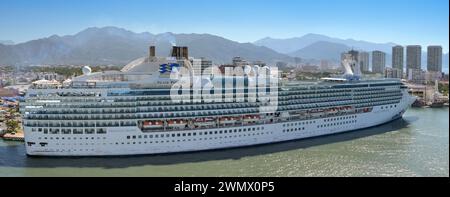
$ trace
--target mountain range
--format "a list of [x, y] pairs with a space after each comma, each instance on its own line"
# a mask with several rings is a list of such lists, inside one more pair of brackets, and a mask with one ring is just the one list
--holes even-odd
[[[398, 44], [390, 42], [386, 43], [376, 43], [365, 41], [350, 39], [340, 39], [318, 34], [307, 34], [300, 37], [281, 39], [267, 37], [254, 42], [255, 45], [268, 47], [278, 52], [287, 54], [294, 57], [297, 57], [313, 59], [322, 59], [329, 60], [333, 62], [340, 62], [340, 54], [351, 49], [370, 52], [376, 50], [382, 51], [386, 53], [386, 64], [390, 66], [392, 58], [392, 47]], [[449, 58], [449, 53], [443, 54], [443, 70], [448, 72]], [[421, 61], [422, 66], [425, 70], [427, 63], [427, 53], [423, 51]], [[424, 51], [426, 46], [422, 46]]]
[[[318, 34], [309, 34], [299, 37], [283, 39], [278, 39], [267, 37], [252, 43], [241, 43], [210, 34], [181, 34], [169, 33], [154, 34], [146, 32], [136, 33], [119, 27], [91, 27], [73, 35], [60, 36], [56, 35], [48, 37], [17, 44], [7, 41], [0, 41], [0, 65], [62, 64], [108, 64], [123, 65], [139, 57], [145, 56], [148, 52], [149, 45], [156, 45], [156, 52], [158, 56], [168, 56], [172, 45], [189, 46], [189, 55], [195, 57], [204, 57], [218, 64], [230, 63], [233, 57], [238, 56], [251, 61], [258, 60], [273, 64], [279, 61], [293, 64], [298, 61], [298, 56], [305, 62], [312, 60], [329, 60], [333, 62], [340, 62], [340, 53], [352, 49], [368, 51], [378, 50], [386, 52], [386, 64], [390, 66], [392, 46], [396, 43], [375, 43], [350, 39], [341, 39]], [[448, 53], [443, 56], [443, 68], [448, 71]], [[422, 65], [426, 66], [426, 53], [422, 54]]]
[[375, 43], [364, 41], [360, 41], [352, 39], [345, 39], [335, 38], [323, 35], [310, 33], [300, 37], [289, 38], [285, 39], [279, 39], [267, 37], [256, 41], [255, 40], [254, 44], [260, 46], [265, 46], [273, 49], [281, 53], [291, 54], [308, 46], [317, 42], [322, 42], [324, 41], [329, 43], [342, 44], [348, 47], [366, 51], [380, 50], [389, 54], [393, 46], [397, 44], [393, 43]]
[[0, 44], [8, 45], [12, 45], [15, 43], [13, 41], [9, 40], [0, 40]]
[[156, 46], [156, 54], [162, 56], [168, 56], [171, 48], [173, 44], [189, 47], [189, 55], [196, 57], [204, 57], [211, 60], [216, 63], [229, 63], [236, 56], [241, 56], [249, 61], [259, 60], [274, 64], [277, 61], [292, 62], [293, 58], [285, 54], [278, 53], [273, 50], [263, 46], [257, 46], [250, 43], [240, 43], [216, 36], [208, 34], [178, 34], [170, 33], [152, 34], [147, 32], [141, 33], [135, 33], [121, 28], [113, 27], [105, 27], [101, 28], [93, 27], [82, 31], [74, 35], [62, 36], [53, 35], [49, 37], [18, 44], [14, 45], [6, 45], [0, 44], [0, 64], [24, 65], [29, 64], [116, 64], [123, 65], [139, 57], [145, 56], [148, 52], [148, 48], [151, 44]]

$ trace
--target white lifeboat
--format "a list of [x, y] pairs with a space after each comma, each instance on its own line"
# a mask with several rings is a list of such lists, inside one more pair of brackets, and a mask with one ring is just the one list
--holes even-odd
[[168, 121], [168, 125], [169, 127], [180, 128], [185, 128], [187, 124], [187, 121], [181, 120], [170, 120]]
[[194, 123], [195, 126], [205, 127], [210, 126], [214, 126], [216, 123], [214, 119], [210, 118], [199, 118], [195, 120]]
[[222, 117], [219, 119], [219, 123], [222, 124], [232, 124], [237, 123], [235, 122], [239, 119], [235, 117]]
[[163, 121], [144, 121], [143, 124], [143, 128], [162, 128], [164, 124], [163, 125]]
[[260, 120], [260, 116], [258, 115], [245, 115], [243, 119], [243, 122], [254, 122]]

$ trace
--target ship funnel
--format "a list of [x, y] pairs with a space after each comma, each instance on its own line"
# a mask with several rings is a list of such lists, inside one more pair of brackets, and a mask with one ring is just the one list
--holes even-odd
[[183, 59], [181, 58], [188, 59], [188, 47], [184, 46], [183, 47], [177, 46], [173, 46], [172, 48], [172, 52], [171, 56], [176, 58], [179, 59]]
[[149, 49], [149, 58], [152, 58], [156, 56], [155, 53], [155, 46], [150, 46]]

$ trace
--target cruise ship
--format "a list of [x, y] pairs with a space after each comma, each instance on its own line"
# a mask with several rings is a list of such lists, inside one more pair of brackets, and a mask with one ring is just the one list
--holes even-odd
[[[275, 69], [267, 66], [255, 65], [242, 67], [243, 74], [223, 74], [215, 69], [202, 68], [201, 63], [188, 55], [188, 48], [174, 46], [169, 57], [155, 57], [155, 47], [150, 46], [148, 55], [133, 61], [119, 71], [92, 72], [88, 66], [83, 67], [83, 74], [60, 83], [53, 81], [38, 80], [30, 87], [20, 105], [25, 136], [26, 154], [32, 156], [103, 156], [153, 154], [195, 151], [247, 146], [280, 142], [351, 131], [383, 124], [402, 117], [406, 109], [414, 102], [415, 98], [409, 95], [406, 86], [397, 79], [364, 80], [352, 73], [351, 67], [352, 61], [343, 61], [347, 72], [340, 78], [325, 78], [316, 82], [304, 82], [281, 79]], [[194, 71], [203, 71], [200, 75]]]

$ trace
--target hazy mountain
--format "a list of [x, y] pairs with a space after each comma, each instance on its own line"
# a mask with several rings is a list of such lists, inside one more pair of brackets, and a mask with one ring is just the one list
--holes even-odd
[[324, 41], [319, 41], [313, 43], [294, 52], [288, 54], [295, 57], [298, 57], [310, 59], [319, 59], [317, 60], [323, 59], [335, 61], [339, 61], [340, 59], [340, 54], [351, 49], [349, 46], [342, 44]]
[[74, 35], [60, 36], [56, 35], [15, 45], [0, 45], [0, 64], [10, 64], [14, 65], [23, 64], [116, 64], [123, 65], [139, 57], [145, 56], [148, 52], [148, 45], [155, 45], [157, 55], [164, 56], [168, 56], [173, 43], [174, 44], [188, 46], [190, 51], [190, 56], [197, 57], [204, 57], [212, 60], [216, 63], [226, 63], [231, 62], [232, 57], [239, 56], [249, 60], [261, 60], [269, 63], [273, 63], [278, 60], [290, 62], [294, 59], [284, 54], [278, 53], [268, 48], [260, 46], [256, 46], [250, 43], [239, 43], [216, 36], [207, 34], [182, 34], [164, 33], [155, 35], [150, 33], [135, 33], [121, 28], [113, 27], [104, 27], [102, 28], [89, 28]]
[[15, 43], [13, 41], [9, 40], [0, 40], [0, 44], [7, 45], [12, 45]]
[[281, 53], [289, 54], [294, 52], [319, 41], [324, 41], [334, 43], [343, 44], [348, 46], [352, 48], [368, 51], [378, 50], [383, 51], [387, 53], [391, 53], [392, 47], [396, 44], [392, 43], [376, 43], [351, 39], [344, 39], [329, 37], [324, 35], [316, 34], [306, 34], [305, 36], [283, 39], [278, 39], [267, 37], [260, 40], [254, 42], [255, 45], [261, 46], [265, 46]]

